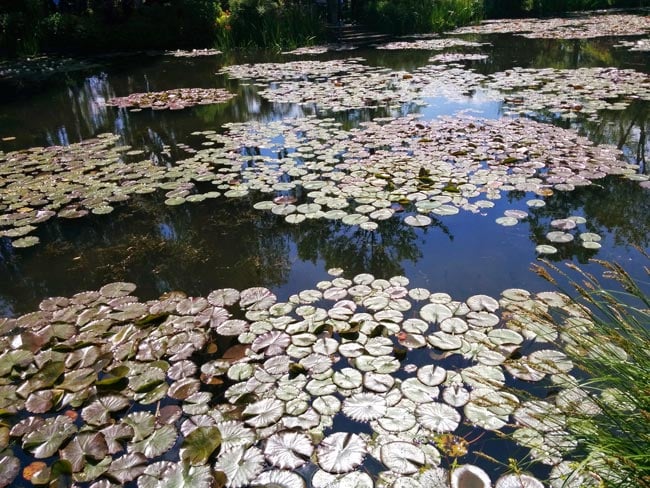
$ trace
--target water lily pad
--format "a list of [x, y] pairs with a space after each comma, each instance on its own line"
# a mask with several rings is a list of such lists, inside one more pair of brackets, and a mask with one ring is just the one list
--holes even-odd
[[260, 473], [258, 477], [252, 482], [252, 486], [260, 486], [280, 488], [306, 488], [306, 484], [304, 478], [293, 472], [284, 470], [271, 470]]
[[12, 241], [12, 246], [15, 248], [25, 248], [33, 246], [39, 243], [40, 239], [36, 236], [26, 236], [28, 237], [23, 237]]
[[426, 459], [423, 451], [417, 446], [411, 443], [398, 441], [381, 445], [381, 461], [391, 470], [396, 473], [404, 475], [417, 473], [426, 463]]
[[226, 476], [227, 482], [226, 486], [236, 488], [247, 486], [252, 482], [262, 470], [264, 458], [260, 449], [254, 447], [247, 449], [240, 447], [236, 447], [231, 450], [224, 452], [220, 454], [215, 465], [215, 470], [223, 472]]
[[554, 254], [558, 252], [557, 248], [551, 245], [537, 245], [535, 249], [538, 254]]
[[273, 465], [282, 469], [289, 469], [294, 470], [307, 462], [313, 452], [314, 448], [308, 436], [302, 433], [284, 432], [272, 436], [267, 439], [264, 453], [268, 461]]
[[454, 432], [460, 423], [461, 417], [457, 410], [445, 404], [436, 402], [430, 402], [417, 405], [415, 413], [416, 413], [417, 421], [424, 427], [435, 432]]
[[358, 435], [351, 433], [338, 432], [330, 435], [323, 439], [319, 445], [316, 452], [319, 466], [324, 470], [331, 473], [344, 473], [352, 471], [355, 467], [362, 463], [367, 452], [366, 444]]
[[357, 393], [346, 399], [343, 404], [343, 411], [347, 416], [356, 421], [362, 422], [366, 422], [380, 418], [386, 413], [386, 400], [381, 396], [374, 393]]

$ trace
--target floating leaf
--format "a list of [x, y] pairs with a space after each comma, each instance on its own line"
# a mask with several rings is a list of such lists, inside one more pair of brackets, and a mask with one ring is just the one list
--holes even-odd
[[403, 475], [417, 473], [426, 463], [426, 459], [423, 451], [417, 446], [411, 443], [405, 442], [390, 442], [381, 446], [381, 461], [393, 472]]
[[289, 469], [293, 470], [305, 464], [309, 459], [314, 449], [310, 439], [307, 435], [301, 433], [289, 432], [285, 432], [273, 435], [267, 439], [264, 453], [270, 464], [282, 469]]
[[255, 352], [264, 352], [265, 355], [270, 356], [276, 355], [284, 353], [287, 347], [291, 342], [291, 337], [287, 334], [280, 331], [274, 330], [257, 337], [251, 345], [251, 349]]
[[237, 488], [249, 485], [254, 478], [262, 471], [264, 459], [261, 450], [255, 447], [247, 449], [240, 447], [236, 447], [231, 450], [221, 453], [215, 465], [215, 469], [224, 473], [227, 479], [227, 487]]
[[252, 481], [251, 486], [254, 488], [262, 487], [285, 488], [305, 488], [306, 486], [305, 480], [300, 476], [298, 474], [283, 470], [271, 470], [262, 472], [256, 479]]
[[24, 435], [23, 440], [23, 448], [32, 451], [36, 458], [47, 458], [53, 455], [66, 440], [76, 433], [77, 429], [72, 420], [65, 416], [58, 416], [46, 420], [46, 421], [38, 430], [30, 432]]
[[2, 455], [0, 458], [0, 487], [5, 487], [10, 485], [16, 477], [20, 471], [20, 461], [15, 457], [11, 455]]
[[277, 298], [271, 291], [266, 288], [260, 287], [253, 287], [242, 291], [240, 297], [240, 305], [243, 309], [256, 310], [266, 310], [276, 302]]
[[114, 298], [126, 296], [133, 292], [136, 288], [136, 285], [132, 283], [122, 282], [115, 282], [103, 286], [99, 291], [102, 296], [109, 298]]
[[358, 435], [351, 433], [338, 432], [330, 435], [322, 440], [317, 449], [317, 453], [318, 465], [324, 470], [333, 473], [345, 473], [351, 471], [357, 466], [362, 463], [367, 451], [365, 442]]
[[141, 452], [149, 458], [154, 458], [168, 451], [175, 443], [178, 436], [175, 426], [169, 425], [163, 425], [163, 426], [155, 430], [146, 438], [140, 441], [132, 443], [129, 447], [130, 452]]
[[245, 422], [250, 425], [256, 428], [265, 427], [277, 422], [282, 416], [284, 412], [284, 406], [282, 402], [274, 399], [264, 399], [250, 404], [244, 409], [243, 414], [246, 418]]
[[69, 461], [73, 472], [78, 472], [83, 469], [88, 459], [96, 461], [102, 460], [108, 453], [108, 447], [103, 434], [99, 433], [82, 432], [70, 441], [65, 448], [60, 450], [60, 454], [61, 458]]
[[184, 463], [175, 463], [168, 461], [161, 461], [148, 465], [144, 472], [138, 479], [138, 488], [174, 488], [181, 487], [212, 488], [215, 483], [210, 466], [191, 466]]
[[254, 431], [244, 426], [242, 422], [235, 421], [217, 422], [217, 427], [221, 434], [221, 451], [224, 452], [239, 446], [247, 447], [251, 445], [255, 442], [255, 435]]
[[206, 463], [212, 454], [221, 444], [221, 433], [217, 427], [205, 426], [207, 427], [198, 427], [186, 436], [183, 441], [180, 452], [180, 458], [191, 465], [196, 466], [201, 465]]
[[459, 413], [453, 408], [445, 404], [436, 402], [417, 404], [416, 411], [416, 416], [419, 423], [424, 427], [435, 432], [453, 432], [458, 426], [461, 418]]
[[343, 413], [355, 421], [366, 422], [377, 419], [385, 415], [387, 406], [384, 398], [378, 394], [368, 393], [356, 393], [344, 401], [343, 406]]
[[147, 458], [141, 452], [136, 452], [114, 459], [111, 464], [107, 472], [107, 475], [119, 482], [123, 484], [131, 481], [143, 474], [146, 468]]

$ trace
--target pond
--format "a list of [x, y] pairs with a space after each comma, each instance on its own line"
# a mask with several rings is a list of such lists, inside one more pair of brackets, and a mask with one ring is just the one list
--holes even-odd
[[[433, 458], [478, 464], [495, 480], [508, 470], [509, 457], [527, 457], [526, 448], [500, 438], [500, 431], [528, 425], [519, 410], [486, 413], [484, 404], [456, 413], [465, 403], [456, 397], [483, 389], [486, 377], [534, 396], [553, 385], [550, 377], [571, 370], [541, 368], [540, 378], [529, 378], [513, 365], [501, 373], [503, 350], [486, 352], [490, 359], [476, 361], [478, 350], [447, 354], [468, 328], [488, 337], [510, 301], [526, 300], [551, 286], [529, 268], [540, 256], [556, 264], [577, 263], [586, 271], [603, 274], [590, 258], [620, 262], [634, 277], [642, 277], [649, 245], [650, 62], [647, 47], [648, 17], [638, 17], [640, 33], [590, 37], [559, 31], [566, 39], [477, 30], [441, 37], [410, 38], [380, 47], [300, 53], [137, 53], [83, 59], [33, 59], [17, 70], [0, 64], [0, 318], [4, 349], [28, 350], [30, 355], [0, 359], [3, 410], [17, 394], [10, 381], [31, 381], [9, 426], [41, 414], [54, 441], [36, 438], [37, 429], [12, 430], [3, 461], [13, 468], [42, 458], [50, 467], [59, 456], [71, 460], [78, 486], [165, 486], [163, 471], [179, 476], [179, 449], [193, 460], [186, 486], [210, 486], [208, 465], [226, 474], [229, 485], [330, 486], [444, 486], [444, 474], [432, 474]], [[540, 337], [518, 333], [498, 345], [526, 342], [527, 361], [547, 364], [549, 347], [530, 344]], [[115, 349], [126, 340], [107, 324], [106, 306], [121, 314], [113, 326], [128, 327], [137, 355]], [[248, 343], [259, 357], [248, 362], [221, 358], [235, 342]], [[173, 342], [179, 333], [192, 349], [156, 354], [156, 340]], [[128, 94], [182, 89], [200, 89], [161, 94], [154, 110]], [[17, 335], [16, 328], [40, 327], [61, 327], [42, 340]], [[74, 368], [90, 371], [78, 381], [98, 390], [85, 396], [69, 386]], [[264, 390], [238, 388], [252, 378], [282, 389], [279, 399]], [[207, 444], [216, 427], [223, 444], [202, 455], [194, 444]], [[555, 463], [543, 461], [526, 469], [547, 480]], [[132, 392], [111, 394], [115, 406], [101, 400], [128, 376]], [[209, 413], [206, 406], [232, 402], [238, 412]], [[443, 383], [451, 401], [430, 404]], [[190, 327], [174, 315], [206, 318]], [[94, 354], [70, 360], [71, 351], [85, 351], [92, 344]], [[106, 431], [108, 424], [134, 430], [136, 435]], [[449, 375], [437, 380], [433, 365], [447, 368]], [[370, 318], [383, 325], [384, 332], [367, 329]], [[397, 380], [405, 398], [389, 397]], [[365, 353], [349, 345], [363, 335]], [[513, 398], [503, 395], [490, 404], [507, 405]], [[32, 486], [20, 474], [11, 486]], [[432, 442], [424, 432], [449, 433]], [[203, 430], [186, 427], [195, 416]], [[159, 467], [137, 479], [154, 460]], [[291, 323], [312, 323], [288, 333]], [[315, 409], [321, 420], [301, 418]], [[276, 427], [288, 415], [300, 420]], [[467, 447], [472, 452], [464, 457], [452, 452]], [[210, 324], [208, 332], [193, 329]]]

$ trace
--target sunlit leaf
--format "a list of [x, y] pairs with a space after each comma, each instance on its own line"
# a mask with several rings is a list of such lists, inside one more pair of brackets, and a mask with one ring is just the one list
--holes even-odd
[[309, 459], [314, 449], [310, 439], [304, 433], [284, 432], [273, 435], [266, 440], [266, 445], [264, 449], [264, 453], [268, 461], [273, 465], [282, 469], [289, 469], [293, 470], [306, 463]]
[[343, 473], [351, 471], [357, 466], [362, 463], [367, 451], [365, 442], [357, 435], [350, 433], [339, 432], [330, 435], [321, 441], [317, 449], [317, 457], [319, 466], [326, 471], [333, 473]]

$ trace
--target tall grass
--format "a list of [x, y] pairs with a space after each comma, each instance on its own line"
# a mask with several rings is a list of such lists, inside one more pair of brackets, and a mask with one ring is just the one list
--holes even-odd
[[[569, 419], [569, 430], [579, 443], [583, 456], [577, 468], [597, 473], [606, 487], [629, 488], [650, 488], [650, 297], [623, 267], [604, 261], [595, 261], [604, 271], [604, 276], [613, 280], [617, 288], [606, 289], [596, 277], [571, 264], [567, 265], [577, 274], [577, 279], [571, 279], [567, 274], [549, 263], [544, 267], [535, 265], [535, 272], [557, 285], [555, 278], [548, 273], [549, 269], [569, 280], [577, 294], [564, 317], [550, 316], [541, 312], [536, 318], [561, 324], [561, 339], [559, 346], [586, 375], [581, 385], [602, 412], [595, 416], [575, 412]], [[588, 321], [574, 320], [576, 316], [586, 317]], [[650, 276], [650, 271], [646, 266], [645, 271]]]
[[481, 19], [483, 11], [483, 0], [370, 0], [364, 6], [363, 21], [378, 30], [394, 34], [403, 34], [423, 32], [438, 32], [477, 21]]
[[313, 2], [286, 2], [282, 0], [231, 0], [230, 4], [231, 10], [222, 12], [217, 21], [218, 30], [217, 35], [217, 46], [226, 49], [234, 47], [256, 47], [282, 49], [312, 44], [317, 40], [323, 39], [325, 26], [324, 11], [320, 11]]
[[432, 31], [439, 32], [446, 30], [450, 30], [456, 27], [473, 23], [482, 18], [483, 10], [483, 4], [482, 0], [440, 0], [434, 3], [430, 16], [430, 24]]

